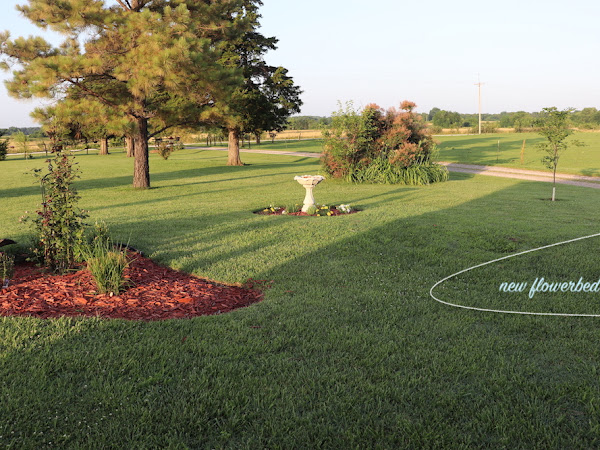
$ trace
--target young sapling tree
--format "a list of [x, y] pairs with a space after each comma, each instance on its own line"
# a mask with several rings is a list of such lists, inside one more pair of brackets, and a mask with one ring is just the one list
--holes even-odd
[[539, 132], [546, 140], [538, 145], [538, 148], [546, 153], [542, 160], [548, 168], [553, 169], [553, 180], [552, 201], [555, 201], [556, 195], [556, 173], [559, 159], [563, 152], [571, 146], [583, 146], [584, 144], [577, 140], [573, 140], [566, 141], [568, 137], [573, 134], [573, 130], [569, 129], [568, 122], [569, 116], [574, 109], [559, 110], [555, 107], [548, 107], [543, 109], [543, 116], [538, 120]]

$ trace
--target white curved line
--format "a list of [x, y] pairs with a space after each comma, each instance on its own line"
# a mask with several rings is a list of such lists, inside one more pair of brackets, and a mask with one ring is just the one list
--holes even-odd
[[433, 290], [439, 285], [448, 280], [456, 276], [474, 269], [503, 260], [521, 255], [556, 246], [595, 237], [600, 236], [600, 232], [592, 235], [581, 237], [544, 246], [537, 248], [524, 251], [479, 264], [462, 270], [444, 278], [433, 285], [430, 290], [430, 296], [438, 302], [449, 306], [471, 310], [509, 314], [533, 315], [546, 316], [581, 317], [600, 317], [600, 314], [579, 314], [557, 313], [532, 312], [518, 311], [510, 311], [480, 308], [455, 304], [443, 301], [433, 295]]

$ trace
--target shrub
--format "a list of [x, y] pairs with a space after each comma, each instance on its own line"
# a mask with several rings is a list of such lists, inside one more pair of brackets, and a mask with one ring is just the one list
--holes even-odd
[[[496, 122], [482, 122], [482, 125], [481, 130], [482, 134], [492, 134], [497, 132], [498, 130], [498, 123]], [[479, 128], [478, 124], [470, 128], [470, 133], [475, 134], [479, 133]], [[514, 131], [519, 132], [523, 131], [522, 127], [521, 129]]]
[[323, 134], [325, 139], [322, 161], [327, 173], [335, 178], [346, 178], [351, 171], [369, 161], [375, 149], [375, 141], [378, 135], [377, 124], [379, 117], [379, 111], [366, 107], [361, 114], [355, 111], [351, 102], [348, 102], [345, 109], [341, 109], [332, 115], [332, 125], [330, 130], [326, 130]]
[[33, 252], [38, 261], [55, 272], [63, 272], [72, 266], [76, 259], [77, 248], [83, 237], [85, 225], [83, 221], [87, 216], [84, 212], [77, 207], [79, 197], [73, 185], [74, 180], [78, 177], [77, 171], [74, 167], [73, 157], [63, 153], [58, 153], [53, 160], [47, 160], [48, 166], [48, 174], [41, 176], [42, 169], [34, 169], [34, 174], [39, 178], [42, 194], [42, 205], [32, 220], [36, 233]]
[[447, 169], [434, 163], [435, 143], [422, 117], [414, 112], [416, 105], [405, 100], [400, 106], [400, 112], [393, 107], [386, 111], [373, 104], [366, 106], [360, 114], [353, 110], [351, 102], [345, 108], [333, 114], [332, 129], [324, 133], [325, 143], [321, 161], [325, 171], [329, 176], [355, 182], [397, 183], [410, 184], [427, 184], [448, 179]]
[[156, 150], [159, 155], [166, 161], [172, 153], [176, 150], [181, 150], [185, 148], [181, 142], [177, 142], [173, 143], [172, 141], [166, 141], [162, 140], [157, 142], [156, 146]]
[[313, 205], [312, 205], [308, 207], [306, 213], [309, 215], [315, 215], [317, 212], [317, 206]]
[[0, 161], [2, 161], [6, 159], [6, 156], [8, 152], [8, 140], [0, 140]]

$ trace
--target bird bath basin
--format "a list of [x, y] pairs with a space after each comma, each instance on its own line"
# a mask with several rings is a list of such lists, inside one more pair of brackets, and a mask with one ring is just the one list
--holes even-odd
[[295, 176], [294, 179], [306, 189], [306, 193], [303, 206], [301, 211], [306, 213], [310, 207], [315, 205], [315, 200], [313, 194], [313, 190], [315, 186], [325, 179], [323, 176], [317, 175], [304, 175], [302, 176]]

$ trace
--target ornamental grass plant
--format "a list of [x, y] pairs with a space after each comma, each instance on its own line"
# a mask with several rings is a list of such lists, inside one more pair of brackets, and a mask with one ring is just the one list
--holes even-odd
[[12, 277], [14, 273], [14, 258], [10, 255], [4, 252], [0, 252], [0, 288], [7, 286], [9, 281]]
[[125, 252], [118, 250], [109, 238], [102, 238], [100, 239], [95, 239], [89, 244], [81, 249], [82, 256], [87, 263], [87, 267], [94, 279], [99, 293], [104, 294], [118, 294], [125, 286], [124, 270], [129, 266], [129, 261]]

